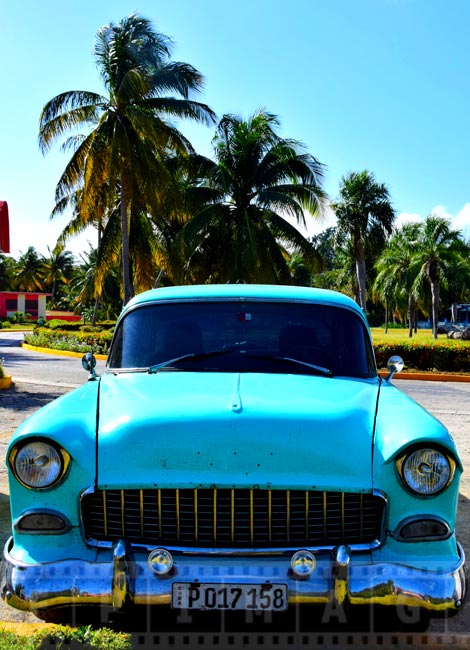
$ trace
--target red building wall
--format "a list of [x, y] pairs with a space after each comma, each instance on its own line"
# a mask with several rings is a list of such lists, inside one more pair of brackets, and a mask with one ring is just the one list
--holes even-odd
[[0, 252], [6, 253], [10, 253], [9, 223], [8, 205], [6, 201], [0, 201]]
[[[45, 317], [45, 297], [53, 295], [49, 293], [42, 293], [11, 291], [0, 291], [0, 318], [6, 319], [8, 315], [18, 311], [30, 314], [33, 320], [37, 320], [38, 317]], [[39, 303], [41, 298], [42, 307], [41, 309]]]

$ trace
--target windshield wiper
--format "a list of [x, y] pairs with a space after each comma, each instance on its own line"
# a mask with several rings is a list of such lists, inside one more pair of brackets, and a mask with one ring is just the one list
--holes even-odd
[[197, 361], [232, 353], [235, 348], [225, 348], [208, 352], [192, 353], [187, 354], [158, 363], [149, 367], [147, 371], [150, 374], [155, 373], [162, 369], [170, 367], [174, 364], [190, 360]]
[[258, 355], [250, 353], [247, 353], [246, 356], [262, 360], [274, 361], [282, 363], [290, 363], [294, 365], [302, 366], [310, 369], [323, 376], [329, 377], [333, 377], [333, 373], [330, 369], [303, 361], [301, 360], [289, 357], [274, 355]]

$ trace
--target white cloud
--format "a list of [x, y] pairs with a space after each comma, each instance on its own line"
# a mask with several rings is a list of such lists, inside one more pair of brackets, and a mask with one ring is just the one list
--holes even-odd
[[421, 215], [414, 213], [409, 213], [403, 212], [398, 215], [395, 221], [395, 227], [400, 228], [406, 223], [411, 223], [420, 222], [422, 219]]
[[463, 235], [465, 239], [470, 239], [470, 203], [466, 203], [460, 211], [453, 220], [453, 224], [454, 228], [461, 230]]
[[[456, 230], [460, 230], [465, 239], [470, 239], [470, 203], [468, 203], [455, 215], [450, 214], [443, 205], [437, 205], [431, 212], [436, 215], [448, 219], [452, 227]], [[403, 212], [398, 215], [395, 224], [399, 229], [404, 223], [424, 221], [426, 214], [425, 216], [415, 213], [409, 213]]]

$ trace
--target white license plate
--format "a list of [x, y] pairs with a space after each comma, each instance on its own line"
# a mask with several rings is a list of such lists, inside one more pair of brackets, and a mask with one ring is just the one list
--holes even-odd
[[247, 610], [282, 611], [287, 609], [287, 584], [243, 584], [233, 583], [229, 584], [213, 583], [174, 583], [172, 587], [172, 607], [178, 609], [221, 610]]

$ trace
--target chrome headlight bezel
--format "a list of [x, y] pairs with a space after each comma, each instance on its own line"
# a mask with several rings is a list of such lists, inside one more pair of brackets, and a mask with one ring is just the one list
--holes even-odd
[[[414, 446], [406, 450], [396, 461], [396, 468], [399, 476], [405, 488], [415, 496], [428, 497], [432, 497], [441, 493], [449, 486], [453, 479], [456, 467], [456, 462], [449, 452], [442, 448], [435, 446], [430, 445], [426, 446]], [[415, 471], [418, 465], [427, 468], [427, 472], [423, 471], [421, 476]], [[437, 463], [441, 465], [443, 471], [439, 472], [432, 469]], [[434, 477], [434, 486], [430, 486], [430, 478], [432, 474]], [[421, 488], [418, 487], [421, 482]]]
[[[28, 489], [42, 491], [51, 489], [61, 483], [67, 473], [71, 458], [69, 454], [59, 445], [49, 439], [40, 437], [36, 437], [23, 440], [17, 443], [11, 450], [8, 457], [10, 469], [18, 482]], [[22, 469], [21, 463], [28, 463], [28, 451], [30, 452], [30, 456], [33, 457], [34, 446], [36, 446], [36, 457], [38, 452], [42, 452], [41, 459], [44, 463], [43, 457], [45, 454], [49, 466], [44, 466], [45, 469], [42, 474], [42, 479], [35, 482], [29, 479], [28, 475], [28, 471]], [[36, 473], [41, 476], [42, 466], [38, 463], [35, 469]], [[54, 462], [54, 466], [51, 470], [50, 462]], [[49, 477], [45, 476], [50, 473]]]

